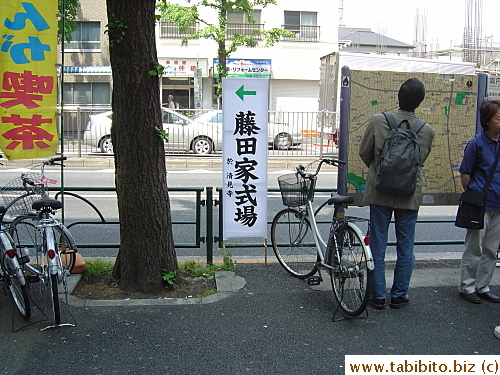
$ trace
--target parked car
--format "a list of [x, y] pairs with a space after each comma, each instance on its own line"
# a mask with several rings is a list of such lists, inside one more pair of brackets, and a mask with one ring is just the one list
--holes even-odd
[[[195, 121], [171, 109], [166, 108], [162, 108], [163, 114], [163, 128], [169, 135], [168, 140], [165, 144], [166, 150], [174, 150], [191, 151], [196, 154], [208, 154], [222, 149], [222, 135], [221, 128], [218, 124], [206, 123]], [[98, 148], [104, 153], [113, 153], [113, 148], [111, 140], [112, 111], [91, 116], [84, 133], [83, 142], [87, 145]]]
[[[163, 108], [163, 128], [169, 135], [169, 140], [165, 144], [166, 150], [175, 150], [190, 151], [196, 154], [208, 154], [222, 150], [222, 110], [212, 110], [205, 112], [193, 118], [189, 118], [171, 109]], [[114, 153], [111, 141], [111, 133], [112, 111], [96, 115], [91, 115], [83, 139], [84, 144], [98, 148], [104, 153]], [[276, 149], [288, 149], [294, 145], [301, 145], [302, 137], [287, 124], [269, 124], [268, 139], [269, 145]]]
[[[268, 143], [270, 147], [280, 150], [285, 150], [302, 143], [302, 136], [296, 129], [292, 129], [292, 127], [285, 123], [270, 123], [268, 126]], [[204, 112], [194, 118], [195, 121], [211, 124], [216, 124], [222, 130], [223, 117], [222, 110], [209, 110], [211, 111]]]

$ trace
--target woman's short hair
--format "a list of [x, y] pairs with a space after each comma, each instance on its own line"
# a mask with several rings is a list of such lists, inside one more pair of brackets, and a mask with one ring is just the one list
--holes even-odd
[[398, 95], [399, 105], [400, 109], [413, 112], [422, 102], [425, 96], [425, 86], [423, 81], [418, 78], [410, 78], [403, 83], [400, 88]]
[[500, 108], [500, 101], [498, 100], [493, 100], [491, 101], [485, 101], [481, 104], [480, 109], [480, 122], [482, 127], [485, 131], [489, 129], [487, 124]]

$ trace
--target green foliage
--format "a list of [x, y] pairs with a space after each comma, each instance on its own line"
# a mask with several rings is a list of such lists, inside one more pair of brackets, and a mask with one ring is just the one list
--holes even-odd
[[119, 20], [113, 15], [113, 20], [106, 25], [106, 29], [104, 33], [109, 35], [109, 41], [110, 47], [114, 47], [117, 43], [121, 43], [126, 35], [125, 30], [129, 28], [123, 22]]
[[169, 140], [169, 133], [163, 129], [161, 128], [156, 126], [155, 129], [156, 130], [159, 137], [166, 142], [170, 141]]
[[77, 29], [76, 18], [78, 9], [80, 8], [80, 4], [79, 0], [58, 0], [58, 12], [61, 17], [58, 21], [58, 39], [60, 43], [63, 39], [66, 41], [71, 41], [72, 33]]
[[165, 67], [159, 63], [155, 61], [152, 61], [153, 69], [147, 73], [153, 76], [157, 76], [161, 77], [164, 73], [164, 71]]
[[162, 276], [163, 280], [169, 284], [170, 286], [174, 286], [175, 284], [176, 271], [171, 271], [170, 272], [164, 269], [162, 269]]
[[179, 269], [184, 272], [187, 272], [193, 275], [200, 277], [210, 277], [214, 275], [216, 271], [222, 270], [226, 271], [230, 271], [234, 270], [235, 263], [232, 259], [231, 255], [223, 257], [223, 265], [198, 263], [194, 261], [185, 261], [179, 264]]

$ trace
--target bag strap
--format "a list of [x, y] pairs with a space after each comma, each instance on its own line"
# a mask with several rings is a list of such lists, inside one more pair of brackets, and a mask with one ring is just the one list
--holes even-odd
[[483, 191], [485, 194], [488, 190], [489, 186], [491, 183], [495, 173], [496, 169], [500, 156], [500, 147], [497, 151], [494, 163], [491, 170], [490, 171], [484, 187], [483, 190]]
[[397, 124], [395, 119], [392, 113], [384, 112], [382, 112], [391, 128], [394, 129], [398, 128], [398, 124]]
[[477, 140], [476, 156], [474, 162], [471, 173], [470, 178], [470, 180], [472, 180], [474, 176], [478, 166], [479, 162], [482, 158], [483, 154], [483, 149], [484, 145], [482, 135], [482, 133], [481, 133], [474, 135]]
[[[391, 128], [394, 129], [398, 128], [401, 124], [401, 123], [405, 121], [408, 122], [408, 120], [404, 120], [398, 125], [392, 113], [384, 112], [382, 112]], [[417, 132], [425, 125], [425, 121], [420, 119], [417, 119], [417, 120], [411, 128], [415, 133], [419, 133]]]

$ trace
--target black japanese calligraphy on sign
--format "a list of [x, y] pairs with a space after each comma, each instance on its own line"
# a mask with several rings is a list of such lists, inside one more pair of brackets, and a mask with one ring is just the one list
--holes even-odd
[[[234, 175], [226, 176], [227, 178], [240, 180], [242, 183], [242, 190], [229, 190], [228, 193], [234, 194], [235, 202], [237, 206], [234, 220], [251, 228], [256, 223], [258, 216], [255, 210], [257, 203], [256, 195], [258, 190], [254, 184], [248, 184], [248, 180], [256, 180], [260, 179], [253, 172], [259, 163], [255, 160], [243, 156], [242, 160], [234, 161]], [[247, 136], [247, 137], [235, 139], [237, 152], [239, 156], [244, 155], [255, 155], [257, 148], [257, 139], [252, 135], [257, 135], [261, 129], [257, 125], [255, 119], [255, 113], [249, 110], [245, 113], [241, 111], [235, 115], [235, 129], [233, 135]], [[232, 182], [226, 186], [233, 188]]]

